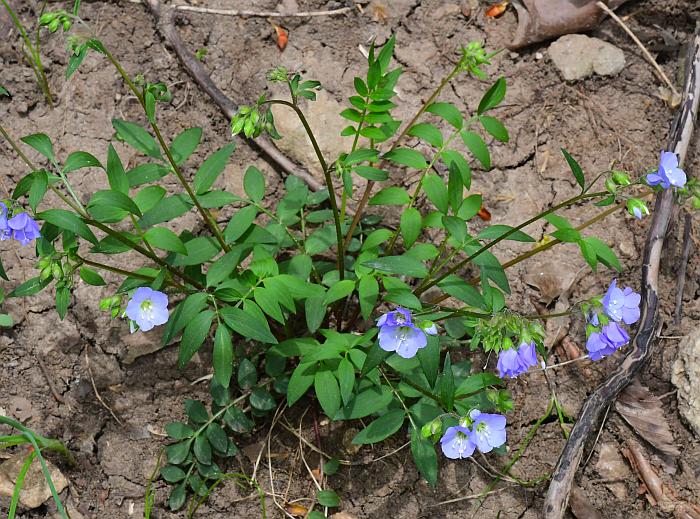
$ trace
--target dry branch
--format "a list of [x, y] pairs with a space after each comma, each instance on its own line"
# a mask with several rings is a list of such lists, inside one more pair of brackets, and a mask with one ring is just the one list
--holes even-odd
[[[584, 445], [594, 430], [603, 411], [631, 381], [650, 356], [658, 322], [658, 308], [659, 300], [658, 277], [664, 241], [671, 217], [674, 199], [673, 191], [669, 189], [657, 193], [656, 204], [644, 250], [642, 271], [641, 310], [640, 325], [633, 341], [632, 349], [626, 358], [599, 388], [595, 390], [584, 404], [580, 414], [555, 468], [544, 504], [544, 519], [560, 519], [564, 517], [573, 480], [582, 457]], [[668, 149], [678, 154], [680, 164], [685, 161], [694, 128], [700, 97], [700, 30], [697, 29], [689, 47], [686, 64], [686, 78], [681, 106], [671, 128]]]
[[[237, 111], [237, 105], [221, 91], [212, 80], [203, 65], [189, 49], [180, 36], [175, 25], [175, 10], [161, 5], [160, 0], [144, 0], [156, 20], [156, 27], [161, 36], [170, 44], [184, 68], [205, 93], [209, 95], [226, 117], [230, 119]], [[325, 188], [316, 178], [307, 171], [301, 168], [287, 157], [267, 138], [262, 136], [254, 140], [246, 140], [250, 145], [260, 150], [273, 162], [288, 175], [296, 175], [309, 185], [312, 190], [316, 191]]]

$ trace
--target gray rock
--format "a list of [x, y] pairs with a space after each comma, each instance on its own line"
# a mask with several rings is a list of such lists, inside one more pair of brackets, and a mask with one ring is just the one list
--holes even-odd
[[[39, 461], [35, 460], [31, 465], [25, 479], [19, 498], [20, 504], [29, 509], [33, 509], [39, 507], [47, 500], [53, 496], [43, 474]], [[9, 497], [13, 495], [15, 483], [26, 457], [26, 452], [18, 452], [0, 465], [0, 496]], [[61, 492], [68, 486], [68, 482], [64, 475], [49, 460], [44, 459], [57, 493]]]
[[[322, 90], [317, 93], [317, 99], [306, 103], [302, 109], [313, 131], [326, 160], [330, 162], [338, 158], [339, 154], [344, 151], [348, 144], [340, 134], [343, 128], [350, 123], [338, 116], [344, 108], [327, 92]], [[276, 127], [282, 138], [274, 142], [283, 152], [296, 161], [300, 163], [319, 179], [323, 179], [322, 172], [310, 141], [302, 125], [294, 111], [287, 107], [279, 105], [273, 105], [272, 109]]]
[[566, 81], [573, 81], [585, 78], [593, 74], [604, 75], [615, 75], [622, 71], [625, 66], [625, 57], [623, 51], [613, 45], [599, 39], [577, 34], [570, 34], [561, 37], [549, 46], [549, 54], [554, 64]]
[[700, 393], [698, 389], [700, 385], [700, 327], [684, 339], [679, 346], [678, 357], [674, 363], [671, 381], [678, 388], [677, 395], [680, 414], [700, 438]]

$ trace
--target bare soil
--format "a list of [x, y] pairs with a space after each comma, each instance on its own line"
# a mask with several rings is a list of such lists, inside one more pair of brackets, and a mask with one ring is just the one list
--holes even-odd
[[[86, 518], [142, 518], [146, 484], [166, 439], [161, 435], [166, 422], [183, 418], [183, 398], [208, 399], [207, 383], [193, 383], [211, 369], [206, 352], [198, 356], [183, 372], [176, 368], [177, 348], [158, 349], [159, 333], [131, 335], [125, 322], [111, 321], [96, 305], [109, 292], [78, 284], [66, 320], [58, 320], [49, 291], [28, 299], [6, 301], [2, 310], [13, 315], [16, 325], [0, 334], [0, 409], [47, 436], [61, 438], [77, 454], [76, 468], [61, 467], [71, 483], [63, 498]], [[640, 174], [654, 165], [665, 142], [673, 112], [655, 95], [660, 84], [638, 49], [616, 24], [606, 19], [593, 34], [624, 49], [628, 65], [617, 77], [594, 77], [572, 84], [563, 82], [546, 54], [547, 43], [515, 53], [504, 51], [496, 57], [489, 73], [508, 79], [507, 102], [497, 111], [510, 130], [511, 142], [493, 145], [493, 171], [475, 171], [473, 191], [482, 193], [493, 223], [515, 223], [574, 193], [576, 186], [558, 149], [567, 148], [591, 174], [614, 166]], [[362, 71], [365, 62], [357, 47], [375, 36], [380, 44], [393, 32], [397, 37], [396, 59], [403, 67], [400, 114], [405, 120], [453, 65], [458, 46], [472, 40], [484, 40], [488, 48], [503, 48], [514, 32], [515, 16], [511, 9], [500, 19], [486, 18], [484, 4], [476, 7], [470, 20], [459, 11], [470, 2], [449, 4], [436, 0], [385, 0], [384, 21], [371, 6], [348, 15], [283, 20], [291, 38], [282, 54], [275, 45], [271, 23], [263, 18], [233, 18], [188, 13], [179, 29], [192, 49], [208, 48], [204, 62], [216, 83], [237, 103], [251, 102], [266, 88], [265, 71], [280, 63], [321, 80], [330, 97], [342, 104], [351, 93], [352, 77]], [[547, 483], [526, 488], [505, 481], [478, 508], [474, 498], [446, 505], [442, 501], [481, 493], [492, 479], [488, 473], [505, 461], [492, 456], [459, 462], [441, 461], [439, 486], [431, 489], [417, 474], [406, 448], [380, 459], [406, 443], [401, 434], [390, 443], [350, 454], [343, 439], [352, 423], [328, 424], [321, 419], [321, 446], [330, 454], [359, 463], [331, 475], [327, 484], [341, 495], [340, 509], [357, 518], [399, 517], [412, 518], [480, 516], [490, 518], [538, 518]], [[81, 148], [103, 159], [113, 133], [110, 120], [115, 117], [143, 122], [143, 116], [113, 69], [99, 55], [89, 55], [78, 74], [65, 82], [66, 49], [61, 36], [44, 37], [43, 51], [58, 104], [52, 111], [45, 104], [14, 35], [0, 39], [0, 81], [14, 96], [0, 102], [0, 121], [16, 136], [45, 131], [55, 141], [59, 156]], [[173, 136], [192, 125], [204, 128], [204, 139], [191, 165], [231, 139], [226, 119], [192, 81], [157, 34], [148, 10], [134, 3], [83, 2], [82, 15], [130, 72], [167, 83], [175, 95], [160, 117], [166, 135]], [[641, 381], [665, 401], [665, 416], [682, 451], [675, 474], [659, 471], [680, 498], [695, 500], [700, 496], [700, 442], [680, 419], [669, 375], [680, 337], [696, 327], [700, 316], [700, 263], [695, 255], [689, 262], [681, 325], [671, 325], [682, 232], [677, 225], [669, 236], [662, 275], [664, 327], [651, 363], [642, 372]], [[256, 477], [263, 490], [278, 494], [280, 502], [313, 497], [314, 486], [300, 456], [316, 467], [317, 456], [277, 423], [266, 446], [270, 421], [259, 423], [253, 435], [236, 439], [243, 449], [230, 468], [250, 475], [262, 449]], [[624, 460], [616, 480], [600, 471], [599, 457], [602, 447], [618, 454], [635, 434], [612, 408], [577, 482], [604, 518], [651, 518], [671, 516], [646, 500], [636, 472]], [[532, 280], [542, 269], [553, 274], [542, 290], [562, 294], [566, 272], [578, 273], [568, 294], [569, 302], [601, 293], [612, 275], [606, 270], [592, 275], [574, 248], [563, 245], [513, 269], [511, 305], [531, 313], [541, 296]], [[650, 42], [663, 42], [662, 30], [683, 44], [694, 29], [700, 9], [694, 0], [644, 0], [629, 2], [619, 13]], [[638, 288], [642, 247], [648, 222], [617, 216], [588, 230], [613, 246], [625, 267], [621, 282]], [[516, 405], [509, 417], [508, 442], [512, 454], [545, 409], [550, 390], [540, 372], [509, 383]], [[575, 417], [584, 399], [622, 358], [622, 353], [598, 363], [577, 363], [558, 369], [550, 381], [569, 414]], [[543, 425], [512, 473], [529, 481], [551, 472], [565, 441], [556, 419]], [[261, 508], [254, 492], [228, 482], [197, 513], [208, 518], [261, 517]], [[244, 167], [256, 163], [275, 190], [281, 175], [241, 141], [222, 183], [233, 192], [240, 191]], [[33, 275], [33, 249], [3, 241], [0, 255], [12, 281], [1, 283], [6, 290]], [[0, 188], [4, 197], [27, 170], [6, 145], [0, 145]], [[487, 85], [467, 79], [456, 83], [445, 97], [472, 110]], [[286, 413], [287, 421], [313, 443], [313, 406], [305, 401]], [[668, 75], [676, 78], [681, 49], [663, 44], [656, 54]], [[96, 172], [73, 177], [83, 197], [107, 184]], [[168, 511], [165, 502], [169, 487], [157, 481], [155, 518], [185, 517]], [[581, 322], [558, 322], [580, 348], [584, 347]], [[56, 507], [49, 501], [37, 510], [20, 512], [22, 518], [54, 517]], [[37, 2], [15, 1], [23, 20], [33, 20]], [[300, 1], [300, 9], [333, 9], [344, 2]], [[276, 1], [236, 2], [236, 7], [275, 10]], [[593, 214], [594, 208], [575, 208], [566, 214], [576, 224]], [[685, 168], [691, 175], [698, 169], [700, 157], [693, 147]], [[497, 251], [505, 260], [526, 249], [508, 244]], [[269, 518], [283, 516], [270, 496], [265, 500]], [[133, 164], [138, 158], [125, 146], [117, 145], [123, 160]], [[121, 425], [96, 398], [93, 382], [103, 400], [120, 420]], [[188, 214], [180, 225], [194, 227], [197, 215]], [[529, 231], [540, 239], [548, 229], [541, 225]], [[5, 512], [9, 500], [0, 498], [0, 512]], [[222, 0], [206, 6], [232, 7]], [[659, 462], [647, 444], [647, 454], [654, 463]], [[399, 178], [408, 186], [417, 179]], [[135, 352], [152, 351], [135, 359]]]

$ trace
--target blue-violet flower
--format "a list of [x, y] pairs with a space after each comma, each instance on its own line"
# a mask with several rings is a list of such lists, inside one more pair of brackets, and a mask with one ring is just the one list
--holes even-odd
[[411, 358], [415, 356], [418, 350], [426, 346], [427, 342], [426, 332], [430, 334], [437, 334], [437, 327], [433, 325], [424, 330], [412, 322], [410, 311], [403, 308], [398, 308], [381, 316], [377, 321], [377, 325], [380, 329], [378, 337], [379, 341], [379, 345], [383, 350], [396, 352], [400, 356], [404, 358]]
[[506, 441], [506, 420], [505, 416], [497, 414], [482, 413], [480, 410], [475, 409], [470, 412], [470, 417], [473, 421], [472, 428], [472, 440], [481, 452], [486, 453], [503, 445]]
[[39, 227], [35, 220], [26, 213], [20, 213], [7, 220], [7, 225], [12, 231], [12, 237], [24, 246], [40, 236]]
[[472, 437], [472, 432], [465, 426], [459, 425], [448, 428], [440, 440], [442, 450], [445, 456], [451, 459], [455, 459], [466, 458], [472, 455], [476, 447]]
[[602, 299], [603, 308], [607, 316], [617, 322], [621, 321], [628, 325], [630, 325], [638, 321], [640, 316], [640, 304], [641, 298], [640, 294], [633, 291], [631, 287], [627, 287], [623, 290], [617, 287], [615, 278], [611, 284], [606, 293]]
[[142, 331], [149, 331], [154, 327], [166, 323], [169, 317], [168, 310], [168, 299], [166, 294], [162, 292], [154, 290], [148, 287], [138, 287], [134, 293], [131, 299], [128, 303], [125, 312], [126, 316], [137, 324]]
[[679, 164], [677, 155], [675, 153], [662, 151], [661, 153], [659, 167], [657, 172], [648, 174], [646, 178], [648, 184], [652, 186], [660, 184], [664, 190], [672, 186], [680, 188], [684, 187], [686, 180], [686, 173], [678, 167]]

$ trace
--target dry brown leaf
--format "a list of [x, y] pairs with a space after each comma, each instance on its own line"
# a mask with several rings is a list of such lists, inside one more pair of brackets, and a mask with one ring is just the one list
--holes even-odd
[[571, 493], [570, 500], [570, 507], [573, 514], [577, 519], [602, 519], [601, 515], [590, 502], [580, 487], [574, 486]]
[[284, 51], [288, 43], [288, 31], [280, 26], [274, 23], [272, 25], [275, 30], [276, 35], [275, 36], [275, 40], [279, 50]]
[[676, 444], [667, 421], [665, 417], [661, 400], [651, 392], [636, 379], [620, 395], [615, 404], [616, 409], [620, 414], [630, 425], [639, 436], [652, 445], [661, 453], [667, 456], [675, 457], [681, 454]]
[[386, 6], [382, 3], [374, 1], [369, 7], [370, 13], [374, 21], [381, 23], [383, 23], [387, 20], [388, 16], [388, 11]]
[[486, 207], [482, 206], [477, 213], [477, 214], [482, 220], [486, 221], [490, 221], [492, 217], [490, 212]]
[[286, 512], [293, 516], [298, 517], [304, 517], [308, 512], [308, 508], [302, 505], [294, 503], [286, 503], [285, 508]]
[[501, 16], [505, 11], [509, 3], [508, 1], [503, 1], [505, 2], [500, 2], [490, 7], [485, 13], [485, 16], [495, 18]]

